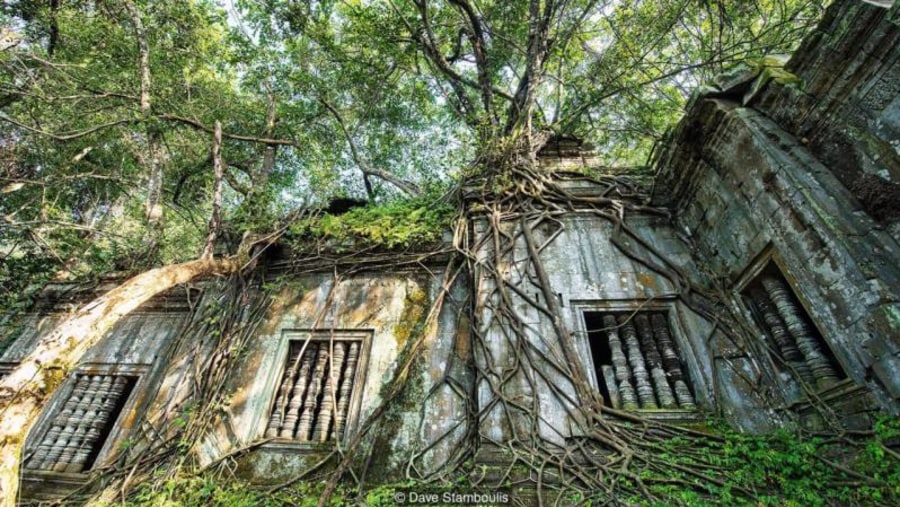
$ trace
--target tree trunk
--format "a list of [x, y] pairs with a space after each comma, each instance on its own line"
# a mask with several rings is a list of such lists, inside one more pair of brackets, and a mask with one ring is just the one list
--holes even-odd
[[67, 376], [83, 355], [105, 335], [119, 319], [160, 293], [200, 276], [216, 274], [223, 275], [236, 272], [242, 264], [238, 257], [219, 259], [201, 259], [154, 269], [136, 276], [83, 307], [43, 338], [29, 355], [0, 382], [0, 478], [0, 507], [13, 507], [16, 503], [20, 462], [25, 439], [47, 400]]
[[[250, 192], [247, 197], [249, 213], [253, 217], [265, 217], [267, 209], [267, 194], [269, 177], [274, 169], [278, 146], [274, 144], [265, 144], [261, 163], [251, 175], [251, 185]], [[268, 102], [264, 137], [271, 138], [274, 134], [277, 117], [277, 106], [274, 95], [270, 92], [268, 96]]]
[[[268, 184], [268, 180], [274, 168], [277, 148], [279, 146], [272, 144], [266, 144], [262, 164], [257, 173], [253, 179], [253, 184], [256, 189], [264, 195]], [[269, 93], [269, 101], [267, 109], [265, 137], [272, 138], [274, 135], [277, 118], [277, 106], [274, 95]]]
[[200, 257], [202, 259], [211, 259], [214, 253], [216, 240], [221, 224], [222, 181], [224, 168], [221, 155], [221, 150], [222, 130], [220, 121], [216, 121], [213, 140], [212, 153], [214, 172], [214, 182], [213, 189], [212, 208], [208, 228], [208, 234], [205, 246]]
[[[151, 237], [150, 251], [154, 251], [162, 234], [163, 213], [162, 200], [163, 174], [163, 165], [162, 161], [163, 153], [159, 127], [154, 123], [148, 123], [147, 144], [147, 153], [142, 162], [149, 174], [145, 207], [146, 217]], [[150, 48], [147, 34], [142, 21], [140, 12], [132, 1], [124, 1], [123, 6], [127, 12], [133, 27], [138, 45], [138, 61], [140, 77], [140, 112], [145, 121], [149, 121], [152, 113], [151, 94]]]

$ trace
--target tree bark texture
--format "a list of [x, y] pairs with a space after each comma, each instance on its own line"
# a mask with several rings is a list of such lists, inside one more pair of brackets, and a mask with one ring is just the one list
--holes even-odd
[[200, 257], [202, 259], [212, 259], [214, 252], [216, 239], [221, 225], [221, 217], [222, 183], [224, 170], [221, 153], [222, 129], [220, 121], [216, 121], [213, 139], [212, 154], [214, 173], [214, 181], [211, 213], [208, 228], [208, 234], [205, 246]]

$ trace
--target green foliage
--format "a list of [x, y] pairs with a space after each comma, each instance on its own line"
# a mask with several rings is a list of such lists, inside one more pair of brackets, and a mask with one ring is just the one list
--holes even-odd
[[560, 116], [563, 129], [583, 136], [597, 145], [606, 165], [642, 165], [655, 139], [661, 139], [663, 132], [681, 116], [681, 111], [692, 89], [733, 66], [774, 53], [790, 53], [823, 12], [823, 2], [751, 0], [738, 2], [679, 2], [626, 0], [610, 6], [608, 15], [590, 31], [579, 34], [580, 48], [570, 48], [558, 58], [578, 58], [582, 64], [569, 68], [562, 66], [566, 82]]
[[[658, 136], [678, 118], [689, 89], [730, 65], [773, 52], [788, 52], [822, 12], [819, 3], [802, 0], [727, 2], [626, 1], [609, 3], [579, 0], [561, 4], [551, 25], [544, 76], [531, 76], [536, 89], [533, 122], [517, 122], [509, 132], [500, 127], [513, 109], [502, 95], [513, 96], [526, 67], [524, 52], [533, 24], [526, 3], [491, 0], [477, 2], [478, 16], [486, 32], [487, 65], [480, 77], [466, 33], [470, 21], [454, 3], [429, 3], [427, 24], [414, 2], [281, 2], [235, 1], [230, 17], [220, 2], [201, 0], [170, 2], [132, 1], [142, 20], [149, 49], [151, 112], [140, 108], [141, 77], [136, 29], [122, 2], [40, 2], [20, 0], [0, 8], [0, 21], [20, 43], [0, 51], [0, 214], [0, 255], [9, 260], [0, 280], [7, 295], [55, 276], [73, 279], [179, 261], [198, 255], [209, 216], [212, 180], [210, 127], [219, 120], [226, 134], [222, 149], [227, 168], [222, 212], [236, 233], [270, 230], [288, 210], [322, 204], [317, 195], [359, 196], [370, 190], [382, 203], [397, 197], [397, 189], [373, 176], [365, 187], [360, 166], [376, 167], [422, 186], [456, 180], [476, 155], [516, 141], [531, 128], [578, 134], [594, 142], [607, 165], [639, 165]], [[305, 231], [334, 239], [397, 249], [433, 240], [439, 212], [400, 205], [322, 219]], [[143, 209], [150, 166], [162, 167], [165, 210], [159, 250], [146, 251], [148, 228]], [[426, 23], [432, 31], [435, 52], [445, 56], [449, 70], [436, 70], [421, 42]], [[482, 105], [481, 78], [494, 87], [493, 106]], [[151, 134], [164, 148], [158, 160], [149, 153]], [[781, 69], [765, 66], [774, 80], [791, 80]], [[261, 175], [266, 150], [275, 155], [268, 174]], [[261, 137], [282, 140], [278, 147], [251, 140]], [[19, 260], [31, 256], [41, 258], [30, 265]]]
[[762, 495], [768, 500], [781, 503], [811, 506], [824, 504], [828, 482], [834, 473], [826, 465], [815, 458], [820, 449], [820, 441], [816, 439], [801, 440], [791, 433], [782, 431], [764, 438], [735, 434], [729, 435], [724, 451], [725, 464], [736, 468], [725, 488], [721, 491], [723, 495], [730, 497], [732, 493], [730, 488], [743, 485], [751, 485], [764, 492], [770, 490], [779, 491], [779, 495]]
[[[867, 474], [873, 478], [886, 484], [888, 488], [876, 488], [869, 485], [860, 487], [856, 493], [861, 498], [879, 501], [900, 500], [900, 458], [898, 458], [897, 449], [900, 445], [900, 418], [884, 417], [875, 422], [875, 438], [867, 442], [865, 448], [856, 458], [853, 467], [859, 470], [865, 470]], [[889, 450], [888, 444], [893, 446], [893, 455]]]
[[[806, 507], [840, 505], [896, 505], [900, 498], [900, 461], [885, 451], [885, 443], [900, 438], [900, 421], [894, 418], [883, 418], [877, 423], [874, 438], [850, 446], [840, 439], [827, 439], [784, 431], [763, 436], [738, 433], [721, 424], [714, 425], [724, 439], [722, 446], [698, 447], [697, 442], [689, 438], [677, 438], [666, 441], [656, 455], [665, 473], [647, 471], [641, 475], [652, 493], [667, 500], [661, 505], [706, 506], [777, 506]], [[682, 469], [697, 469], [698, 454], [715, 465], [721, 485], [710, 482], [700, 482]], [[855, 476], [835, 467], [834, 462], [860, 476]], [[647, 505], [642, 498], [633, 498], [635, 505]], [[682, 470], [666, 467], [665, 463], [680, 466]], [[683, 481], [683, 484], [670, 484], [673, 479]], [[863, 481], [859, 477], [870, 477], [872, 482]], [[750, 491], [749, 498], [743, 491]]]
[[[270, 492], [252, 487], [251, 485], [235, 479], [216, 478], [210, 475], [198, 475], [182, 474], [175, 477], [157, 482], [148, 482], [138, 486], [125, 504], [128, 507], [192, 507], [201, 505], [211, 507], [272, 507], [289, 505], [299, 507], [315, 507], [324, 485], [302, 482], [276, 492]], [[328, 505], [335, 507], [352, 504], [343, 496], [347, 493], [340, 488]]]
[[368, 491], [365, 497], [365, 504], [369, 507], [392, 507], [397, 505], [397, 496], [398, 490], [406, 490], [416, 485], [412, 481], [405, 483], [380, 485]]
[[[849, 446], [840, 438], [828, 440], [781, 431], [763, 437], [738, 433], [719, 423], [713, 425], [713, 432], [724, 438], [723, 443], [698, 445], [698, 440], [688, 437], [673, 438], [661, 443], [654, 456], [655, 467], [638, 472], [651, 493], [662, 500], [654, 504], [639, 496], [618, 499], [628, 505], [708, 507], [717, 506], [776, 507], [852, 506], [897, 505], [900, 498], [900, 462], [884, 449], [886, 444], [896, 445], [900, 435], [900, 420], [884, 416], [876, 423], [874, 435], [867, 440], [856, 440]], [[271, 507], [285, 505], [308, 507], [314, 506], [324, 486], [323, 482], [300, 482], [276, 492], [267, 492], [237, 479], [202, 475], [180, 474], [175, 477], [144, 482], [128, 498], [126, 507], [253, 506]], [[397, 494], [473, 490], [465, 470], [461, 470], [456, 482], [431, 483], [411, 480], [372, 485], [362, 491], [340, 487], [330, 502], [330, 506], [365, 505], [376, 507], [397, 505]], [[607, 503], [594, 492], [572, 489], [563, 496], [572, 504], [589, 505]], [[872, 478], [876, 482], [860, 485], [858, 479], [828, 464], [825, 460], [841, 464], [849, 470]], [[683, 469], [711, 472], [724, 484], [701, 482]], [[609, 475], [619, 485], [633, 490], [635, 481], [616, 475]], [[701, 455], [714, 464], [715, 470], [697, 468], [696, 456]]]
[[[0, 8], [0, 21], [23, 39], [22, 43], [4, 50], [0, 63], [0, 200], [0, 280], [4, 295], [22, 295], [27, 287], [38, 287], [48, 279], [76, 281], [112, 272], [129, 272], [197, 256], [205, 232], [209, 206], [207, 193], [211, 180], [208, 133], [154, 116], [145, 119], [139, 108], [140, 78], [135, 30], [120, 2], [54, 2], [52, 9], [47, 2], [19, 1]], [[236, 122], [253, 111], [243, 93], [237, 91], [231, 72], [220, 64], [228, 51], [224, 39], [225, 14], [210, 1], [152, 2], [134, 1], [144, 23], [150, 51], [151, 97], [154, 114], [179, 114], [209, 125], [215, 119], [227, 117]], [[164, 229], [156, 249], [147, 249], [148, 232], [144, 207], [148, 163], [146, 133], [151, 131], [160, 136], [166, 205]], [[19, 303], [0, 301], [0, 311]]]
[[26, 309], [31, 303], [31, 298], [35, 295], [36, 291], [46, 283], [52, 275], [53, 262], [48, 258], [23, 255], [9, 257], [0, 262], [0, 314], [17, 313]]
[[293, 225], [290, 230], [294, 237], [294, 242], [297, 247], [302, 249], [311, 236], [327, 240], [338, 250], [344, 250], [368, 248], [383, 248], [388, 249], [421, 247], [430, 245], [440, 239], [442, 233], [448, 229], [454, 212], [453, 207], [445, 203], [436, 201], [433, 195], [419, 198], [399, 199], [383, 204], [356, 208], [339, 215], [326, 214], [314, 219], [301, 221]]
[[[217, 477], [210, 474], [179, 473], [175, 477], [146, 482], [138, 486], [128, 497], [122, 507], [192, 507], [201, 505], [211, 507], [274, 507], [279, 506], [312, 507], [316, 505], [324, 487], [324, 482], [299, 482], [274, 492], [264, 488], [259, 488], [235, 478]], [[472, 489], [463, 483], [451, 484], [437, 484], [411, 480], [401, 482], [377, 485], [362, 491], [339, 486], [328, 505], [334, 507], [364, 505], [371, 507], [392, 507], [398, 505], [398, 493], [416, 492], [441, 494], [446, 491], [459, 491]]]

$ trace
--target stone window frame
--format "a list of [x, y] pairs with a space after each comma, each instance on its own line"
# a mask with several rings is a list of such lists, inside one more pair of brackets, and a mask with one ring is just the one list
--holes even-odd
[[670, 334], [677, 345], [679, 358], [696, 405], [696, 409], [637, 409], [628, 411], [650, 419], [667, 420], [674, 422], [688, 422], [704, 420], [706, 408], [702, 393], [706, 388], [696, 380], [697, 372], [693, 366], [697, 364], [694, 350], [686, 338], [687, 334], [680, 320], [677, 300], [670, 298], [606, 300], [572, 300], [570, 305], [574, 314], [576, 347], [580, 354], [586, 358], [584, 362], [591, 387], [599, 391], [600, 386], [593, 360], [584, 316], [585, 312], [611, 313], [634, 312], [658, 312], [666, 314]]
[[731, 291], [734, 303], [747, 322], [757, 333], [759, 350], [766, 359], [765, 364], [787, 401], [802, 401], [806, 396], [796, 399], [796, 394], [792, 396], [800, 387], [800, 383], [788, 369], [778, 363], [784, 361], [776, 351], [771, 348], [769, 331], [761, 326], [745, 299], [745, 291], [762, 273], [770, 265], [774, 266], [798, 302], [808, 320], [812, 325], [844, 377], [834, 384], [823, 388], [813, 386], [813, 392], [820, 395], [834, 391], [839, 392], [855, 384], [848, 372], [839, 350], [832, 345], [825, 330], [813, 316], [809, 309], [813, 306], [807, 297], [804, 291], [800, 289], [795, 279], [787, 274], [791, 272], [790, 265], [784, 259], [774, 245], [769, 243], [748, 264], [732, 285]]
[[121, 422], [134, 414], [137, 409], [140, 398], [139, 393], [143, 391], [150, 372], [150, 365], [140, 364], [100, 363], [85, 363], [73, 369], [54, 394], [49, 404], [42, 412], [37, 422], [27, 436], [23, 454], [23, 465], [34, 449], [49, 430], [53, 420], [71, 396], [78, 375], [101, 375], [134, 377], [134, 383], [126, 399], [109, 432], [105, 437], [96, 457], [89, 468], [81, 472], [63, 472], [28, 469], [23, 466], [22, 470], [25, 476], [67, 477], [77, 481], [86, 479], [98, 466], [102, 466], [107, 459], [115, 455], [116, 445], [123, 440], [128, 432], [122, 428]]
[[374, 333], [373, 329], [358, 329], [330, 328], [328, 329], [283, 329], [278, 344], [278, 348], [272, 368], [277, 374], [269, 375], [267, 390], [268, 400], [265, 406], [265, 412], [260, 414], [258, 428], [259, 437], [267, 440], [264, 446], [269, 448], [293, 450], [314, 450], [326, 446], [332, 446], [339, 442], [336, 438], [322, 442], [298, 440], [287, 438], [265, 436], [287, 365], [292, 341], [315, 340], [357, 341], [361, 343], [353, 382], [353, 389], [349, 403], [341, 443], [345, 442], [355, 433], [361, 410], [361, 403], [368, 377], [368, 365]]

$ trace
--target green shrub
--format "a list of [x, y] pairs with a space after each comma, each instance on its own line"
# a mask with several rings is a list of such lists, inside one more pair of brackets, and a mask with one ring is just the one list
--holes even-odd
[[335, 249], [340, 250], [360, 249], [370, 247], [392, 249], [426, 246], [439, 240], [443, 231], [449, 227], [453, 216], [454, 208], [448, 204], [437, 201], [434, 197], [429, 196], [393, 201], [385, 204], [356, 208], [339, 215], [325, 214], [315, 218], [297, 222], [290, 229], [295, 245], [301, 249], [307, 243], [310, 236], [323, 238], [332, 242]]

